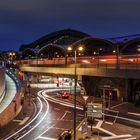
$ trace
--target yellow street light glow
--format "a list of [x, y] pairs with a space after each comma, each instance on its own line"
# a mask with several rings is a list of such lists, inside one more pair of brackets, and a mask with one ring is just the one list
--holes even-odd
[[137, 51], [140, 52], [140, 48], [138, 46]]
[[68, 47], [67, 49], [68, 51], [72, 51], [72, 47]]
[[96, 55], [96, 51], [94, 51], [93, 54]]
[[78, 53], [79, 56], [81, 56], [81, 53]]
[[83, 63], [91, 63], [87, 60], [82, 60]]
[[113, 50], [113, 53], [116, 53], [116, 50]]
[[83, 46], [81, 46], [79, 47], [78, 48], [79, 51], [83, 51]]
[[104, 62], [108, 61], [106, 59], [101, 59], [100, 61]]
[[14, 52], [10, 52], [9, 55], [11, 56], [15, 56], [17, 54]]
[[126, 61], [134, 62], [134, 59], [127, 59]]

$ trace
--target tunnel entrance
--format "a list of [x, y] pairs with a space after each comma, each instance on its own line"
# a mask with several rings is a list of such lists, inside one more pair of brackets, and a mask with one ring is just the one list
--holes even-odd
[[100, 97], [104, 96], [102, 95], [105, 94], [105, 98], [110, 98], [112, 100], [117, 100], [118, 99], [117, 94], [117, 90], [108, 88], [100, 88], [99, 87], [98, 92], [100, 95]]
[[117, 101], [119, 96], [119, 90], [115, 88], [110, 86], [111, 85], [106, 85], [102, 86], [99, 86], [98, 88], [98, 92], [95, 94], [99, 94], [97, 96], [101, 98], [105, 96], [106, 99], [108, 99], [112, 100]]

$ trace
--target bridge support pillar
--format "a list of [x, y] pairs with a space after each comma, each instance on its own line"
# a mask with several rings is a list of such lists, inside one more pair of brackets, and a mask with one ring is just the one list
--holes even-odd
[[82, 84], [82, 76], [81, 75], [77, 75], [77, 81], [81, 86]]

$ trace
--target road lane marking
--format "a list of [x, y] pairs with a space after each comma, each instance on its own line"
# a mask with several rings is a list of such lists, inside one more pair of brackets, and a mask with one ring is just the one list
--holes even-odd
[[17, 137], [19, 137], [18, 133], [14, 138], [17, 139]]
[[66, 111], [67, 113], [71, 113], [71, 111]]
[[113, 125], [115, 123], [106, 121], [104, 122], [107, 124]]
[[58, 108], [54, 108], [54, 110], [61, 110]]
[[127, 138], [125, 139], [120, 139], [123, 140], [136, 140], [138, 138]]
[[107, 108], [106, 110], [105, 108], [106, 111], [118, 113], [120, 111], [116, 110], [112, 110]]
[[[118, 119], [120, 119], [132, 122], [137, 123], [138, 123], [139, 125], [140, 121], [136, 120], [123, 117], [119, 116], [117, 116]], [[116, 116], [108, 114], [105, 114], [105, 116], [114, 117], [116, 117]]]
[[[47, 105], [47, 110], [45, 114], [44, 115], [36, 125], [29, 130], [28, 131], [28, 132], [23, 135], [19, 138], [17, 139], [19, 140], [26, 136], [28, 134], [34, 129], [41, 123], [48, 113], [49, 109], [49, 105], [47, 101], [44, 97], [39, 94], [41, 93], [38, 93], [38, 96], [41, 98], [43, 98]], [[42, 101], [41, 103], [41, 109], [40, 113], [42, 111], [43, 107]], [[40, 99], [40, 101], [41, 101], [41, 100]]]
[[19, 124], [20, 125], [22, 125], [26, 123], [29, 119], [29, 117], [25, 117]]
[[[96, 119], [98, 122], [96, 126], [93, 126], [93, 128], [98, 129], [112, 136], [117, 136], [117, 135], [109, 131], [102, 128], [101, 127], [101, 126], [103, 122], [102, 120]], [[78, 130], [81, 131], [82, 131], [82, 126], [81, 128], [83, 121], [84, 123], [84, 119], [81, 123], [81, 124]], [[92, 127], [88, 125], [88, 128], [90, 128]]]
[[[45, 93], [49, 91], [45, 91], [41, 94], [44, 94], [42, 95], [48, 99], [46, 100], [52, 101], [50, 102], [58, 103], [58, 104], [70, 107], [74, 108], [74, 104], [73, 103], [69, 103], [62, 101], [59, 100], [54, 98], [47, 95], [47, 94]], [[83, 107], [77, 105], [76, 108], [80, 110], [83, 110]]]
[[41, 139], [52, 140], [58, 140], [55, 138], [43, 137], [37, 137]]
[[127, 139], [128, 140], [129, 137], [133, 136], [129, 134], [125, 134], [127, 135], [119, 135], [107, 137], [102, 137], [103, 140], [111, 140], [117, 138], [127, 138]]
[[86, 116], [82, 114], [77, 114], [78, 116], [82, 117]]
[[28, 131], [26, 130], [22, 131], [23, 134]]
[[18, 122], [19, 123], [23, 120], [11, 120], [14, 122]]
[[96, 126], [94, 127], [112, 136], [116, 136], [117, 135], [105, 129], [101, 128], [101, 126], [103, 123], [103, 121], [98, 119], [96, 119], [98, 122]]
[[[118, 115], [119, 114], [119, 111], [114, 111], [114, 110], [111, 110], [111, 112], [114, 112], [118, 114], [115, 116], [114, 115], [111, 115], [111, 117], [115, 117], [114, 123], [118, 117], [119, 119], [125, 119], [125, 120], [129, 120], [129, 119], [123, 117], [120, 117]], [[110, 132], [110, 131], [108, 131], [102, 128], [99, 128], [102, 131], [111, 135], [111, 136], [118, 136], [115, 134]], [[52, 99], [51, 99], [52, 98], [45, 94], [46, 98], [49, 99], [50, 101], [52, 101], [52, 102], [57, 102]], [[127, 102], [123, 102], [123, 103], [117, 105], [110, 108], [114, 108], [123, 105], [123, 104], [126, 104]], [[130, 121], [136, 121], [131, 119], [131, 118]], [[106, 113], [105, 115], [107, 115]], [[58, 103], [61, 104], [61, 103]], [[44, 94], [44, 93], [43, 93]], [[65, 105], [65, 104], [64, 104]], [[110, 111], [110, 110], [109, 111]]]
[[103, 122], [102, 120], [98, 120], [98, 122], [96, 126], [97, 128], [101, 127], [101, 126]]
[[67, 112], [66, 110], [64, 114], [60, 119], [61, 120], [66, 116]]
[[112, 109], [119, 106], [126, 104], [127, 104], [127, 102], [123, 102], [123, 103], [118, 104], [111, 107], [110, 108]]
[[123, 140], [134, 140], [138, 139], [134, 137], [132, 138], [120, 139]]
[[[9, 139], [20, 132], [27, 127], [38, 117], [40, 110], [39, 110], [38, 114], [28, 123], [16, 132], [11, 135], [4, 140], [7, 140]], [[40, 102], [39, 98], [37, 98], [39, 101]]]
[[42, 133], [37, 137], [33, 140], [36, 140], [42, 136], [40, 135], [42, 135], [48, 131], [49, 129], [54, 127], [55, 125], [56, 124], [52, 125], [53, 126], [49, 127]]
[[140, 116], [140, 113], [138, 113], [128, 112], [128, 114], [133, 115]]
[[107, 130], [100, 127], [101, 128], [97, 128], [100, 130], [110, 135], [116, 137], [114, 136], [118, 136], [117, 135]]

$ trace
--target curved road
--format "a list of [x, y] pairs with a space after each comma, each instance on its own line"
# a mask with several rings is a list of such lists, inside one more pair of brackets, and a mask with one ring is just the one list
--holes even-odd
[[[49, 96], [47, 95], [51, 93], [52, 94], [53, 89], [49, 89], [51, 90], [43, 90], [38, 92], [37, 96], [36, 107], [37, 113], [35, 117], [29, 122], [20, 129], [6, 138], [5, 140], [21, 140], [19, 139], [28, 140], [34, 140], [47, 139], [54, 140], [58, 138], [59, 136], [64, 130], [73, 129], [73, 104], [67, 102], [67, 99], [63, 99], [66, 101], [59, 100], [61, 99], [56, 98], [56, 95], [54, 94], [55, 97]], [[82, 108], [78, 107], [77, 110], [77, 125], [82, 121], [84, 117], [84, 112], [83, 114]]]

